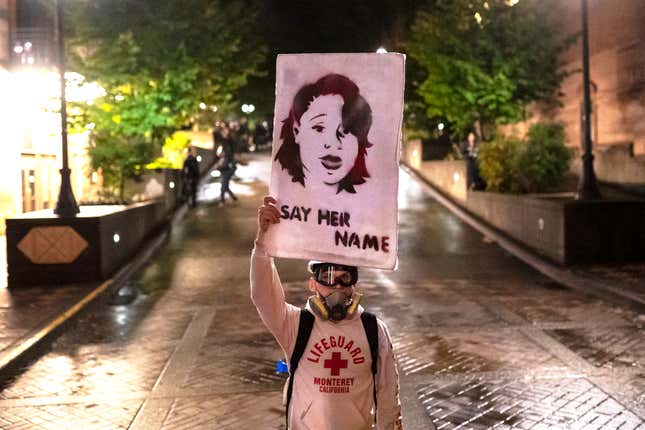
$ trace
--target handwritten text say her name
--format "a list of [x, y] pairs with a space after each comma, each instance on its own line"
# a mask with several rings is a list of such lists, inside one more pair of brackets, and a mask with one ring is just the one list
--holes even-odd
[[[351, 227], [350, 222], [350, 213], [342, 211], [334, 211], [322, 209], [318, 209], [316, 213], [312, 214], [312, 208], [297, 206], [282, 205], [280, 208], [280, 215], [282, 219], [293, 221], [305, 222], [310, 222], [331, 227]], [[334, 235], [334, 242], [336, 246], [340, 246], [359, 249], [369, 249], [389, 253], [389, 236], [379, 236], [371, 234], [360, 234], [343, 230], [335, 230]]]

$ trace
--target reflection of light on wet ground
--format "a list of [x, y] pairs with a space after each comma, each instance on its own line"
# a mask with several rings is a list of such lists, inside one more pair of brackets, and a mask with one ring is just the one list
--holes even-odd
[[127, 323], [128, 319], [128, 308], [125, 306], [116, 306], [114, 310], [114, 318], [115, 322], [119, 325], [124, 325]]
[[[235, 195], [246, 196], [251, 196], [256, 194], [254, 188], [249, 184], [259, 179], [265, 179], [260, 177], [265, 170], [264, 165], [267, 164], [256, 161], [252, 161], [245, 165], [239, 164], [230, 183], [230, 189]], [[197, 195], [198, 202], [206, 203], [216, 201], [220, 199], [221, 191], [221, 174], [218, 170], [214, 169], [206, 175], [206, 179], [200, 186]], [[230, 199], [229, 195], [226, 199]], [[269, 180], [267, 175], [266, 180]]]
[[56, 393], [63, 392], [67, 386], [70, 378], [72, 378], [76, 368], [74, 361], [71, 357], [63, 355], [59, 355], [46, 359], [46, 367], [52, 371], [55, 377], [43, 378], [39, 381], [40, 387], [44, 392], [51, 393]]
[[[387, 276], [386, 271], [377, 269], [373, 269], [369, 271], [374, 275], [374, 282], [382, 286], [387, 290], [388, 290], [388, 294], [392, 295], [397, 297], [401, 295], [401, 287], [394, 282]], [[369, 290], [367, 293], [369, 294]]]
[[401, 168], [399, 168], [399, 177], [398, 200], [398, 206], [399, 210], [404, 209], [411, 209], [414, 207], [419, 207], [419, 202], [423, 200], [424, 194], [422, 189], [419, 185], [419, 182]]
[[[197, 196], [198, 202], [213, 202], [219, 200], [221, 191], [221, 183], [208, 183], [201, 186]], [[236, 183], [232, 181], [230, 185], [231, 191], [237, 196], [250, 196], [255, 195], [255, 191], [251, 186], [244, 184]], [[226, 195], [227, 200], [230, 200], [230, 196]]]
[[249, 180], [253, 180], [258, 179], [258, 174], [259, 172], [258, 167], [256, 162], [252, 162], [245, 165], [238, 165], [235, 174], [236, 177], [243, 181]]

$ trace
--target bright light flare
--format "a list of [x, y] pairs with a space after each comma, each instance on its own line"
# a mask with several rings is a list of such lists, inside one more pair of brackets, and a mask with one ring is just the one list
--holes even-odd
[[388, 52], [384, 47], [379, 47], [376, 51], [376, 53], [380, 54], [384, 54]]
[[[106, 95], [105, 89], [95, 82], [87, 82], [84, 76], [75, 72], [65, 72], [66, 86], [66, 97], [69, 102], [83, 103], [92, 105], [95, 100]], [[118, 95], [114, 98], [118, 101], [122, 101], [125, 97], [121, 95]]]

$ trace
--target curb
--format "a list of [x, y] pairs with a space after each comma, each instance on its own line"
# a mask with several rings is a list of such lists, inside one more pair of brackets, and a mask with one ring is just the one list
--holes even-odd
[[477, 218], [439, 190], [418, 172], [402, 162], [400, 167], [411, 176], [416, 177], [424, 186], [426, 192], [460, 219], [484, 235], [491, 238], [502, 248], [531, 267], [564, 286], [587, 294], [591, 294], [600, 298], [631, 309], [639, 313], [645, 314], [645, 300], [638, 296], [610, 285], [605, 282], [581, 276], [572, 271], [550, 262]]
[[182, 204], [175, 210], [167, 224], [161, 228], [159, 233], [145, 242], [143, 246], [130, 262], [117, 271], [110, 279], [106, 280], [86, 294], [79, 300], [60, 313], [51, 320], [34, 329], [19, 341], [15, 343], [15, 347], [10, 347], [0, 354], [0, 381], [5, 380], [14, 369], [30, 358], [30, 353], [36, 350], [55, 335], [62, 327], [98, 298], [120, 287], [130, 278], [143, 268], [143, 267], [165, 243], [169, 236], [170, 231], [173, 225], [184, 216], [187, 211], [186, 205]]

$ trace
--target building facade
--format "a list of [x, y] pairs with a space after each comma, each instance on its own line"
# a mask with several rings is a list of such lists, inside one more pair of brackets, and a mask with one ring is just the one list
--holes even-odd
[[[595, 142], [600, 145], [609, 145], [631, 142], [637, 155], [645, 155], [645, 2], [641, 0], [588, 0], [589, 16], [590, 69], [592, 84], [592, 98], [595, 116], [593, 121]], [[571, 142], [580, 142], [580, 109], [582, 97], [582, 82], [581, 73], [574, 73], [562, 84], [564, 106], [558, 114], [567, 124]], [[572, 34], [581, 29], [581, 1], [561, 0], [565, 13], [563, 21], [567, 33]], [[569, 70], [580, 70], [582, 65], [582, 49], [580, 40], [565, 55], [564, 60]]]
[[[596, 172], [599, 180], [611, 183], [645, 186], [645, 0], [587, 0], [589, 17], [590, 73], [591, 78], [592, 116], [591, 120]], [[538, 106], [534, 107], [532, 122], [542, 119], [562, 121], [566, 124], [567, 144], [578, 149], [581, 145], [581, 116], [583, 97], [581, 36], [562, 57], [565, 69], [571, 73], [562, 84], [562, 106], [547, 108]], [[558, 0], [562, 37], [581, 32], [581, 0]], [[529, 124], [525, 123], [508, 129], [521, 133], [525, 132]], [[577, 156], [572, 167], [575, 173], [580, 171], [580, 162]]]
[[[0, 0], [0, 95], [0, 118], [2, 118], [0, 156], [0, 233], [4, 233], [4, 219], [24, 212], [55, 208], [60, 185], [61, 152], [60, 81], [56, 67], [54, 21], [51, 11], [40, 2], [33, 0]], [[87, 152], [87, 134], [69, 134], [69, 163], [72, 170], [72, 185], [77, 201], [81, 201], [92, 191], [91, 174]]]

